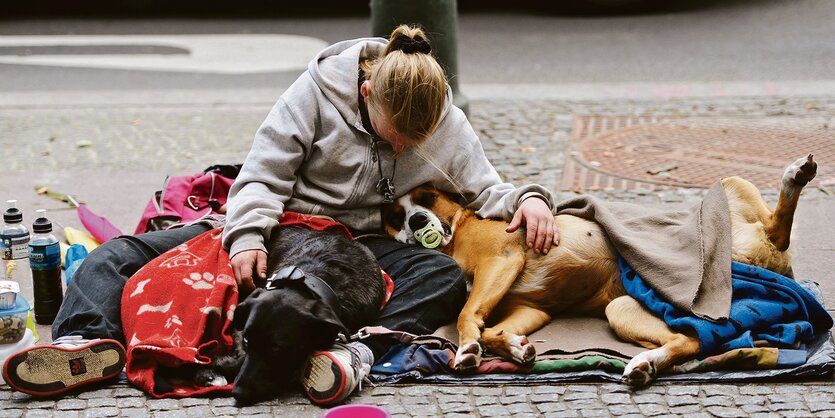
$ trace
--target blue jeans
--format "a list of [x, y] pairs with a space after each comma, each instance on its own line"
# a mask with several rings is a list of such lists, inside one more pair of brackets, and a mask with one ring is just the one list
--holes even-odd
[[[179, 228], [153, 232], [132, 236], [122, 236], [107, 242], [89, 254], [79, 267], [68, 287], [61, 307], [53, 324], [52, 333], [53, 339], [68, 335], [80, 335], [85, 338], [109, 338], [125, 343], [121, 320], [121, 297], [126, 281], [144, 265], [166, 251], [210, 229], [207, 224], [196, 224]], [[395, 284], [394, 294], [382, 311], [377, 324], [391, 329], [426, 335], [455, 319], [463, 306], [466, 296], [466, 286], [462, 270], [451, 258], [439, 252], [401, 243], [387, 237], [367, 236], [359, 241], [374, 253], [381, 266], [392, 278]], [[388, 347], [388, 342], [376, 341], [368, 343], [378, 359]]]

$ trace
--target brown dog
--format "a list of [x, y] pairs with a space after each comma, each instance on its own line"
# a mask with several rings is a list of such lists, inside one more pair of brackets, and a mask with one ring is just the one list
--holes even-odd
[[[639, 302], [626, 294], [620, 279], [616, 253], [598, 224], [570, 215], [555, 216], [561, 243], [546, 255], [536, 256], [525, 244], [522, 234], [507, 234], [505, 221], [481, 219], [446, 195], [428, 186], [422, 186], [401, 198], [383, 213], [388, 233], [403, 242], [416, 243], [413, 233], [429, 223], [442, 235], [439, 249], [454, 258], [472, 281], [471, 293], [458, 319], [459, 347], [455, 361], [456, 370], [473, 369], [480, 364], [482, 352], [480, 340], [490, 352], [519, 363], [528, 364], [535, 360], [535, 349], [525, 336], [548, 324], [554, 315], [563, 314], [606, 316], [617, 336], [650, 349], [632, 359], [623, 374], [628, 383], [638, 385], [650, 382], [656, 373], [699, 353], [700, 344], [696, 336], [674, 332], [661, 320], [642, 307]], [[754, 185], [739, 177], [725, 178], [722, 182], [731, 214], [733, 260], [766, 268], [791, 277], [791, 260], [788, 251], [792, 221], [801, 190], [816, 174], [816, 165], [811, 154], [786, 167], [782, 180], [782, 186], [776, 209], [771, 212]]]

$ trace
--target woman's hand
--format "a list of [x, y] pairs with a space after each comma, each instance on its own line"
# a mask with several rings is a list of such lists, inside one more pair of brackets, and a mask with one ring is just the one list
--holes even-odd
[[559, 235], [553, 214], [546, 203], [541, 199], [535, 197], [531, 197], [524, 200], [517, 210], [510, 224], [506, 230], [509, 233], [516, 231], [522, 224], [526, 225], [527, 233], [526, 241], [529, 248], [533, 248], [537, 252], [543, 254], [547, 254], [551, 246], [555, 246], [559, 244]]
[[258, 281], [262, 282], [266, 280], [267, 266], [267, 253], [261, 250], [254, 249], [242, 251], [234, 255], [230, 260], [233, 271], [239, 286], [243, 286], [249, 289], [250, 291], [256, 288], [254, 279], [257, 277]]

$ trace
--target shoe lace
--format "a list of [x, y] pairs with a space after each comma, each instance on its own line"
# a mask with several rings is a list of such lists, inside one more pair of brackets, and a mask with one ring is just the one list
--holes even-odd
[[361, 391], [364, 383], [373, 387], [377, 386], [367, 377], [370, 375], [371, 365], [362, 362], [359, 352], [354, 348], [348, 345], [340, 344], [351, 352], [351, 365], [354, 372], [355, 381], [357, 382], [357, 391]]
[[86, 339], [79, 335], [68, 335], [59, 337], [53, 340], [52, 345], [57, 345], [78, 346], [86, 344], [92, 341], [99, 340], [97, 339]]

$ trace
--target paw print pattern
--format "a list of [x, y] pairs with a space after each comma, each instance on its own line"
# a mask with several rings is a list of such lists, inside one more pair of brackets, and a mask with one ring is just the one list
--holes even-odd
[[180, 252], [181, 253], [167, 259], [160, 263], [160, 267], [164, 267], [170, 269], [176, 268], [182, 266], [195, 266], [203, 259], [197, 256], [192, 253], [187, 251]]
[[237, 284], [236, 279], [232, 276], [225, 274], [222, 273], [217, 276], [216, 281], [217, 284], [220, 284], [232, 286], [236, 286]]
[[196, 290], [207, 290], [213, 288], [215, 279], [214, 275], [209, 272], [201, 273], [191, 272], [188, 277], [181, 279], [185, 284], [190, 286]]

